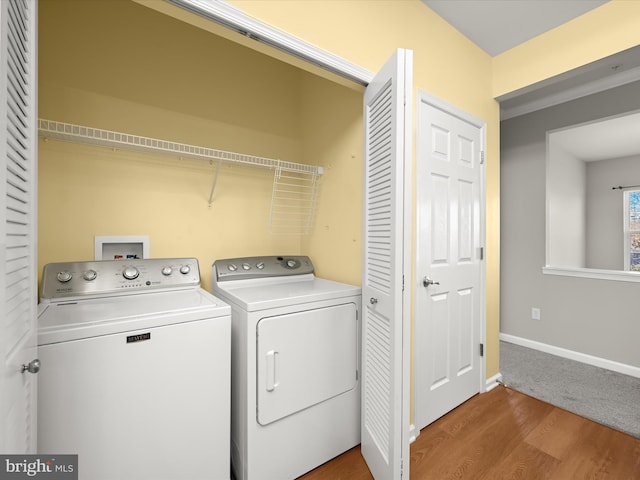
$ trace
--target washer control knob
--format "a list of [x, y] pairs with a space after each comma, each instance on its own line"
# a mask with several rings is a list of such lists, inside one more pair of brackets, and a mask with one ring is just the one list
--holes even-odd
[[83, 276], [84, 280], [89, 281], [95, 280], [97, 277], [97, 272], [91, 268], [83, 273]]
[[228, 266], [227, 267], [229, 271], [234, 272], [237, 270], [237, 266], [234, 264], [228, 264]]
[[263, 261], [259, 261], [256, 265], [256, 269], [257, 268], [260, 270], [264, 269], [265, 265]]
[[247, 263], [243, 263], [242, 265], [242, 269], [246, 271], [247, 271], [251, 269], [251, 265]]
[[172, 274], [173, 270], [170, 266], [166, 266], [162, 268], [161, 272], [164, 276], [168, 276]]
[[192, 268], [188, 265], [184, 265], [180, 267], [180, 273], [185, 274], [186, 274], [190, 273], [191, 269]]
[[139, 275], [139, 270], [134, 266], [126, 266], [122, 272], [123, 277], [129, 280], [131, 280], [136, 279]]
[[72, 279], [72, 275], [70, 272], [66, 271], [62, 271], [57, 273], [57, 278], [59, 282], [65, 283], [71, 280]]
[[297, 268], [298, 264], [298, 263], [296, 260], [292, 259], [288, 259], [286, 262], [286, 266], [289, 268], [294, 269], [292, 268]]

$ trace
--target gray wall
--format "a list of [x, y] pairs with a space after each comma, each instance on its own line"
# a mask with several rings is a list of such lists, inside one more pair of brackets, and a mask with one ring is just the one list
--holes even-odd
[[[501, 125], [501, 332], [633, 366], [640, 367], [640, 283], [548, 275], [541, 273], [545, 262], [545, 195], [546, 135], [547, 131], [640, 109], [640, 81], [560, 105], [504, 121]], [[531, 320], [531, 307], [541, 308], [541, 320]]]
[[586, 266], [590, 268], [622, 270], [624, 266], [623, 229], [623, 190], [612, 190], [613, 186], [640, 185], [640, 156], [626, 157], [587, 163], [586, 174], [586, 221], [587, 231], [586, 254]]

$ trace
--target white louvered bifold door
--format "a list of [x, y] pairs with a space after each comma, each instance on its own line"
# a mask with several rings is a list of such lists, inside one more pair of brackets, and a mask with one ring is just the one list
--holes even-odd
[[0, 0], [0, 103], [0, 147], [3, 163], [0, 185], [2, 202], [0, 228], [0, 253], [2, 257], [3, 273], [0, 277], [0, 299], [2, 307], [0, 318], [0, 354], [2, 371], [0, 375], [0, 453], [36, 453], [36, 435], [37, 375], [22, 371], [22, 365], [27, 365], [37, 357], [36, 336], [37, 273], [36, 253], [37, 109], [37, 0]]
[[[363, 287], [362, 380], [362, 453], [375, 480], [397, 480], [409, 477], [409, 393], [410, 317], [409, 312], [410, 234], [404, 230], [410, 227], [410, 189], [411, 139], [412, 51], [398, 50], [368, 86], [365, 93], [364, 108], [365, 145], [364, 166]], [[406, 298], [403, 283], [407, 283]]]

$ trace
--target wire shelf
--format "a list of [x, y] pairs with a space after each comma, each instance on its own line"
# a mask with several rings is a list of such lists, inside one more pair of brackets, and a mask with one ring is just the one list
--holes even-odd
[[306, 175], [281, 169], [275, 169], [270, 218], [271, 232], [277, 234], [308, 235], [312, 230], [318, 192], [319, 180], [319, 174]]
[[221, 162], [227, 162], [269, 168], [274, 170], [274, 179], [270, 219], [271, 232], [277, 234], [290, 234], [301, 235], [310, 233], [314, 217], [319, 181], [323, 171], [322, 167], [291, 162], [215, 149], [90, 127], [43, 119], [39, 119], [39, 135], [44, 138], [98, 146], [154, 153], [158, 153], [181, 157], [218, 161], [218, 166], [216, 170], [209, 199], [211, 205]]

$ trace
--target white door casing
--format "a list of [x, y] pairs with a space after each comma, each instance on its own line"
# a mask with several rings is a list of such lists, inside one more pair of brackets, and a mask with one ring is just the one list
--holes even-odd
[[0, 246], [4, 274], [0, 276], [0, 303], [2, 307], [0, 323], [0, 453], [36, 453], [37, 376], [21, 369], [36, 358], [37, 349], [36, 340], [37, 276], [36, 248], [37, 110], [37, 0], [0, 0], [0, 101], [3, 106], [0, 118], [0, 150], [3, 163], [0, 184], [1, 195]]
[[422, 428], [484, 389], [485, 367], [480, 345], [484, 343], [485, 291], [485, 263], [482, 257], [485, 234], [484, 178], [485, 174], [483, 155], [485, 136], [485, 122], [455, 108], [423, 92], [419, 92], [418, 106], [416, 180], [416, 263], [415, 306], [415, 426]]
[[412, 51], [399, 49], [375, 77], [365, 91], [364, 106], [365, 153], [364, 159], [363, 275], [362, 282], [363, 314], [362, 337], [362, 397], [361, 450], [372, 474], [378, 480], [397, 480], [409, 477], [410, 335], [410, 289], [404, 289], [405, 278], [410, 279], [411, 239], [410, 235], [411, 221], [411, 101], [406, 101], [412, 97]]

